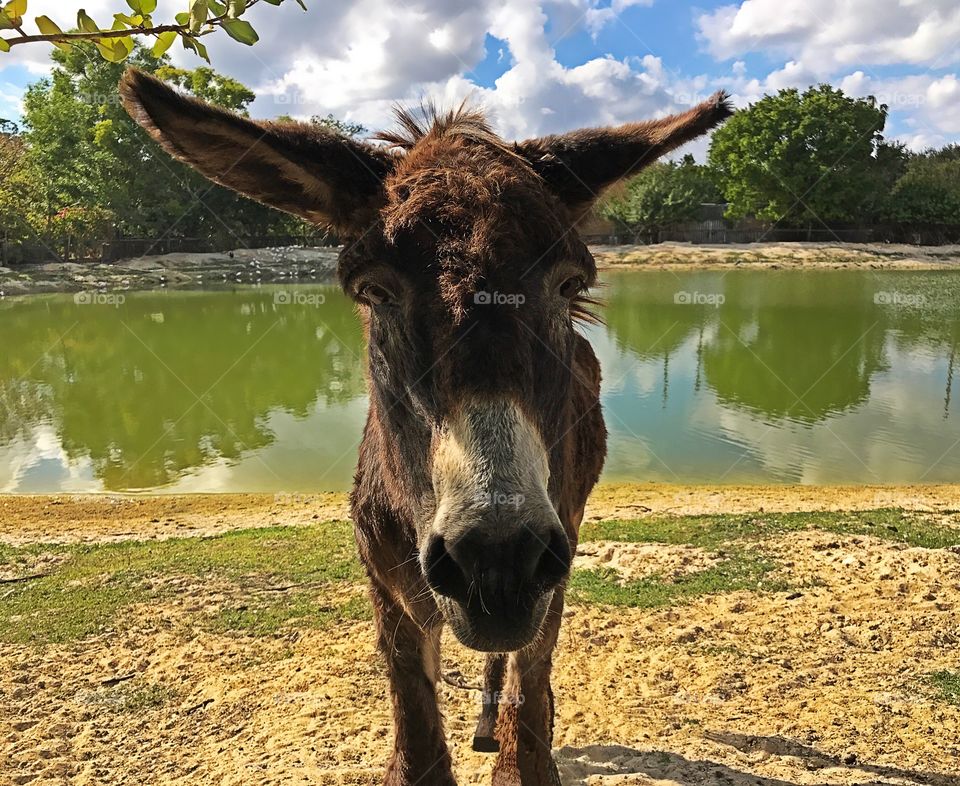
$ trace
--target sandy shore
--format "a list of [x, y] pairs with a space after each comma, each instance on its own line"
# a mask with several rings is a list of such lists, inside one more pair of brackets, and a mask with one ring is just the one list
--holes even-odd
[[190, 289], [232, 286], [239, 284], [328, 283], [334, 282], [338, 248], [286, 248], [244, 249], [220, 253], [176, 253], [148, 256], [107, 264], [96, 262], [81, 263], [55, 262], [11, 268], [0, 267], [0, 293], [7, 296], [43, 293], [88, 291], [116, 292], [170, 288]]
[[[274, 248], [215, 253], [178, 253], [140, 257], [111, 264], [54, 262], [0, 269], [0, 296], [91, 290], [111, 292], [166, 288], [195, 288], [242, 284], [299, 283], [334, 283], [338, 248]], [[692, 269], [735, 267], [778, 269], [848, 269], [852, 268], [930, 270], [960, 267], [960, 246], [922, 247], [905, 245], [821, 243], [765, 243], [715, 246], [668, 243], [648, 246], [591, 246], [601, 268]]]
[[793, 243], [769, 243], [710, 245], [697, 245], [677, 243], [665, 243], [651, 246], [596, 246], [591, 249], [600, 266], [609, 268], [676, 269], [730, 268], [737, 267], [769, 269], [880, 269], [925, 270], [956, 269], [960, 264], [960, 245], [928, 247], [899, 244]]
[[[231, 530], [282, 525], [293, 526], [350, 518], [346, 493], [324, 493], [320, 494], [76, 495], [0, 496], [0, 543], [110, 541], [211, 535]], [[641, 518], [658, 514], [685, 515], [724, 513], [853, 510], [892, 508], [926, 511], [960, 510], [960, 485], [856, 486], [695, 486], [651, 483], [647, 484], [599, 484], [589, 500], [585, 520]]]
[[[767, 537], [761, 546], [789, 587], [772, 591], [743, 590], [698, 596], [688, 603], [631, 608], [569, 603], [552, 672], [558, 712], [554, 748], [564, 786], [955, 786], [960, 783], [960, 703], [944, 700], [930, 684], [930, 674], [956, 672], [960, 627], [960, 555], [955, 548], [917, 548], [887, 537], [830, 533], [814, 527]], [[265, 576], [178, 575], [176, 562], [153, 581], [175, 589], [129, 608], [97, 636], [40, 645], [4, 642], [0, 647], [0, 784], [151, 784], [187, 786], [377, 786], [390, 748], [390, 703], [371, 621], [359, 620], [319, 629], [295, 626], [264, 636], [211, 630], [202, 620], [267, 593], [272, 599], [290, 589]], [[0, 542], [88, 541], [207, 534], [243, 527], [307, 523], [346, 516], [344, 495], [0, 497]], [[895, 506], [926, 511], [927, 520], [959, 527], [960, 485], [885, 487], [690, 487], [651, 485], [601, 485], [590, 501], [590, 518], [685, 513], [859, 509]], [[479, 705], [479, 691], [442, 682], [439, 691], [460, 786], [489, 784], [493, 757], [469, 750]], [[641, 575], [703, 571], [725, 556], [682, 544], [595, 543], [583, 556], [620, 549], [599, 563], [619, 567], [635, 562]], [[451, 682], [474, 684], [482, 670], [482, 658], [445, 635], [442, 665]], [[30, 591], [28, 582], [9, 586], [0, 595]], [[344, 584], [337, 591], [362, 594], [363, 587]]]

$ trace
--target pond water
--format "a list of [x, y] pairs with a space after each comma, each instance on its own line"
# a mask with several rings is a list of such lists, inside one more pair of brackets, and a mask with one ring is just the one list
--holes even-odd
[[[895, 483], [960, 481], [960, 415], [952, 392], [960, 333], [960, 275], [952, 272], [840, 271], [733, 271], [697, 272], [624, 271], [606, 275], [604, 325], [585, 329], [604, 366], [603, 404], [611, 437], [605, 480], [729, 483]], [[349, 486], [366, 409], [362, 338], [351, 304], [333, 287], [305, 287], [289, 290], [265, 287], [226, 291], [129, 293], [77, 304], [72, 294], [0, 301], [0, 492], [166, 491], [178, 492], [346, 490]]]

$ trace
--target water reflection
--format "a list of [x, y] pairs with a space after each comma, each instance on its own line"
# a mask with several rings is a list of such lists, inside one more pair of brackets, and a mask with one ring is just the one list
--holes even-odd
[[[951, 398], [960, 333], [960, 276], [952, 273], [723, 271], [719, 272], [624, 272], [608, 275], [606, 325], [588, 331], [604, 366], [603, 401], [611, 434], [607, 479], [719, 482], [925, 482], [960, 480], [960, 427]], [[75, 304], [69, 295], [0, 302], [4, 348], [0, 356], [0, 490], [24, 492], [161, 489], [167, 491], [298, 491], [348, 488], [366, 408], [360, 331], [352, 307], [335, 288], [305, 288], [289, 303], [274, 288], [216, 292], [130, 294], [120, 306]]]
[[[720, 481], [882, 482], [945, 481], [960, 479], [960, 427], [950, 415], [950, 399], [960, 333], [960, 277], [952, 273], [821, 271], [795, 272], [723, 271], [712, 273], [613, 274], [608, 277], [607, 329], [616, 344], [604, 347], [604, 336], [593, 334], [607, 368], [607, 400], [614, 456], [607, 477], [715, 482]], [[657, 381], [649, 390], [637, 389], [637, 377], [656, 368]]]
[[[27, 447], [55, 431], [67, 463], [88, 462], [103, 488], [114, 490], [164, 487], [193, 469], [233, 461], [271, 445], [277, 437], [269, 421], [279, 410], [301, 420], [317, 409], [333, 411], [364, 393], [361, 334], [351, 307], [336, 291], [318, 291], [322, 305], [277, 304], [274, 291], [249, 289], [230, 293], [150, 293], [130, 295], [118, 306], [75, 304], [72, 298], [54, 297], [8, 304], [1, 313], [6, 350], [0, 358], [0, 434], [5, 444], [23, 442]], [[314, 451], [332, 457], [343, 450], [320, 437]], [[49, 471], [41, 465], [33, 468], [33, 474]], [[275, 482], [283, 484], [279, 468]]]

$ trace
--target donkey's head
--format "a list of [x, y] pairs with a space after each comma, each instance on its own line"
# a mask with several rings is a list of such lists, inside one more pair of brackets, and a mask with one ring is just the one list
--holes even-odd
[[309, 124], [254, 122], [180, 95], [153, 78], [131, 70], [120, 87], [128, 110], [168, 152], [222, 185], [336, 231], [345, 242], [338, 271], [345, 291], [357, 302], [368, 334], [372, 404], [362, 460], [378, 473], [391, 507], [413, 523], [423, 574], [459, 639], [477, 649], [508, 650], [523, 646], [537, 634], [554, 590], [568, 575], [575, 514], [563, 498], [577, 451], [579, 411], [570, 403], [597, 382], [578, 380], [576, 318], [588, 316], [587, 289], [596, 282], [595, 262], [572, 227], [604, 189], [720, 123], [731, 111], [722, 93], [683, 114], [659, 120], [507, 144], [495, 136], [479, 113], [465, 110], [420, 121], [401, 113], [401, 132], [381, 136], [381, 146], [347, 139]]

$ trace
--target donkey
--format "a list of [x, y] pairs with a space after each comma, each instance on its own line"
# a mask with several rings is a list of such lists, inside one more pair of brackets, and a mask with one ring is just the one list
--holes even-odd
[[492, 779], [496, 786], [555, 786], [560, 782], [551, 751], [554, 711], [549, 674], [562, 616], [565, 587], [588, 494], [600, 475], [606, 451], [606, 431], [599, 404], [600, 367], [577, 322], [591, 319], [590, 289], [597, 281], [596, 263], [574, 227], [603, 190], [722, 122], [733, 111], [723, 92], [681, 114], [658, 120], [506, 143], [493, 132], [481, 112], [463, 107], [447, 114], [398, 112], [399, 130], [379, 136], [380, 144], [357, 141], [306, 123], [252, 121], [182, 95], [144, 73], [130, 70], [120, 84], [126, 109], [167, 152], [223, 186], [328, 228], [344, 241], [337, 270], [343, 289], [356, 302], [369, 348], [369, 408], [351, 500], [358, 552], [368, 574], [379, 648], [386, 663], [394, 716], [394, 743], [385, 778], [387, 786], [455, 786], [437, 695], [443, 623], [465, 646], [489, 653], [484, 678], [484, 702], [473, 747], [498, 752]]

